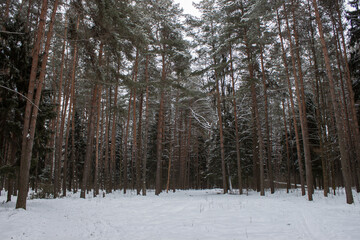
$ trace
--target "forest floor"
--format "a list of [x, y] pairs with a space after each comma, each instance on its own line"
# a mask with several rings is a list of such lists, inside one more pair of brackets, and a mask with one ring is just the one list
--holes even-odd
[[122, 240], [187, 240], [204, 239], [209, 240], [256, 239], [307, 239], [325, 240], [334, 239], [359, 239], [360, 233], [360, 194], [354, 193], [355, 204], [350, 205], [346, 204], [345, 197], [343, 190], [338, 190], [335, 194], [325, 198], [320, 191], [316, 191], [313, 202], [307, 201], [307, 196], [301, 196], [300, 190], [292, 190], [289, 195], [283, 190], [278, 190], [274, 195], [267, 192], [265, 197], [260, 197], [258, 193], [252, 192], [242, 195], [221, 194], [221, 190], [194, 190], [163, 193], [156, 197], [153, 191], [149, 191], [147, 196], [137, 196], [135, 192], [130, 192], [125, 195], [120, 191], [101, 197], [92, 198], [90, 193], [85, 200], [79, 198], [79, 194], [69, 194], [66, 198], [54, 199], [35, 199], [27, 201], [27, 210], [15, 210], [15, 197], [10, 203], [5, 203], [6, 195], [3, 190], [0, 199], [0, 240], [7, 240], [29, 239], [34, 240], [52, 239], [57, 240], [107, 239]]

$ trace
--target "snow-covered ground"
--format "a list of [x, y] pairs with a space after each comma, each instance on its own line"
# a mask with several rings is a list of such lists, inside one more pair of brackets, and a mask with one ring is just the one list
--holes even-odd
[[218, 240], [247, 239], [274, 239], [278, 240], [307, 239], [325, 240], [334, 239], [360, 239], [360, 195], [354, 192], [355, 204], [349, 205], [345, 203], [345, 197], [343, 191], [338, 191], [336, 196], [331, 195], [327, 198], [322, 197], [322, 192], [316, 192], [312, 203], [308, 201], [295, 189], [288, 195], [282, 190], [272, 195], [266, 192], [266, 197], [260, 197], [258, 193], [250, 191], [248, 195], [222, 195], [220, 190], [192, 190], [173, 193], [163, 193], [156, 197], [150, 190], [147, 197], [137, 196], [132, 192], [125, 195], [120, 192], [109, 194], [104, 198], [100, 197], [93, 198], [89, 194], [87, 199], [80, 199], [78, 194], [59, 199], [36, 199], [27, 201], [27, 210], [15, 210], [15, 197], [11, 203], [5, 203], [5, 191], [0, 198], [0, 240], [18, 239], [45, 240], [97, 239], [132, 240], [142, 239], [151, 240], [177, 240], [214, 239]]

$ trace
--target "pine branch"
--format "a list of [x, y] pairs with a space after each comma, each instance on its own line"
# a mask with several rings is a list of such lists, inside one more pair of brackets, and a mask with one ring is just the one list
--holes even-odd
[[15, 90], [9, 88], [2, 85], [0, 85], [0, 87], [15, 93], [21, 96], [27, 100], [28, 101], [41, 112], [41, 111], [38, 106], [33, 103], [32, 101], [22, 94]]

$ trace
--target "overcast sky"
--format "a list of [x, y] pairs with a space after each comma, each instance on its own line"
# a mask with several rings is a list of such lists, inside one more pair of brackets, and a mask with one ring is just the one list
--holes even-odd
[[189, 14], [195, 15], [196, 16], [200, 16], [200, 14], [192, 5], [192, 3], [193, 1], [197, 3], [201, 0], [175, 0], [173, 1], [176, 3], [180, 3], [180, 6], [184, 9], [184, 13]]

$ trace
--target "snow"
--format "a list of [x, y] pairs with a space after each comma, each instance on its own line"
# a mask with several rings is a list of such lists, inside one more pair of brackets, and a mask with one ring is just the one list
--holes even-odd
[[360, 195], [354, 192], [355, 204], [349, 205], [345, 203], [345, 196], [343, 190], [338, 190], [336, 196], [331, 195], [327, 198], [323, 197], [321, 191], [315, 191], [313, 203], [308, 201], [306, 196], [301, 196], [300, 190], [293, 190], [289, 195], [282, 189], [272, 195], [267, 192], [265, 197], [261, 197], [255, 192], [250, 192], [246, 195], [224, 195], [218, 190], [194, 190], [163, 193], [156, 197], [153, 191], [149, 191], [147, 196], [137, 196], [134, 191], [125, 195], [120, 191], [101, 197], [92, 198], [90, 193], [85, 200], [79, 198], [79, 194], [69, 194], [67, 198], [55, 199], [35, 199], [27, 201], [27, 210], [15, 209], [15, 197], [12, 202], [5, 203], [6, 195], [3, 191], [0, 197], [0, 240], [40, 239], [74, 239], [79, 240], [83, 239], [166, 240], [222, 239], [226, 240], [237, 239], [314, 239], [319, 240], [324, 239], [359, 239], [360, 233]]

